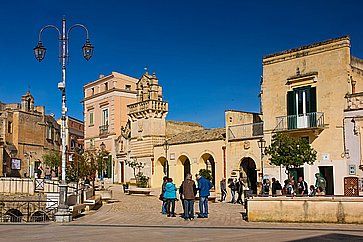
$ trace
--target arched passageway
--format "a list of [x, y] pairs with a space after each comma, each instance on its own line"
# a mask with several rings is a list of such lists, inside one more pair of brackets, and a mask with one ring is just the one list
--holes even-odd
[[240, 177], [243, 178], [244, 182], [249, 188], [249, 189], [253, 191], [253, 194], [257, 194], [257, 177], [256, 164], [253, 159], [249, 157], [246, 157], [242, 159], [240, 165]]
[[204, 167], [202, 168], [211, 171], [212, 179], [213, 188], [214, 186], [215, 188], [216, 179], [215, 162], [215, 161], [212, 155], [208, 153], [206, 153], [201, 156], [201, 160], [203, 164]]
[[31, 216], [30, 221], [33, 222], [45, 222], [50, 220], [48, 216], [45, 212], [41, 211], [38, 211], [34, 212]]
[[12, 222], [22, 222], [22, 219], [23, 215], [19, 210], [15, 209], [9, 209], [5, 214], [5, 215], [11, 223]]
[[183, 179], [181, 180], [184, 180], [187, 174], [191, 174], [191, 165], [190, 161], [188, 157], [184, 155], [183, 155], [179, 157], [179, 160], [183, 166]]

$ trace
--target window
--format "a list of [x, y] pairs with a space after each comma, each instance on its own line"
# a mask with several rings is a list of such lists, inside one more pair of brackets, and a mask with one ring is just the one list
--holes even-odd
[[125, 85], [125, 90], [130, 91], [131, 91], [131, 85]]
[[91, 95], [94, 95], [95, 94], [95, 90], [93, 86], [91, 89]]
[[13, 126], [11, 121], [8, 121], [8, 133], [10, 133], [11, 134], [13, 130]]
[[89, 124], [90, 126], [94, 125], [94, 115], [93, 111], [89, 113]]
[[105, 91], [109, 90], [108, 89], [108, 83], [107, 82], [103, 85], [105, 85]]
[[50, 140], [52, 139], [52, 128], [49, 124], [47, 127], [47, 137], [46, 138]]
[[103, 109], [102, 112], [102, 125], [108, 125], [108, 109]]

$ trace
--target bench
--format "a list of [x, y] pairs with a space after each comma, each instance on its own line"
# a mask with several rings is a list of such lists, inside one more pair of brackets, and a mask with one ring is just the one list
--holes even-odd
[[93, 196], [89, 198], [84, 200], [84, 204], [89, 205], [95, 205], [99, 203], [100, 203], [101, 199], [101, 196], [100, 195], [97, 195]]
[[72, 215], [72, 217], [75, 217], [81, 214], [86, 208], [86, 204], [77, 204], [75, 205], [69, 206], [69, 209]]
[[152, 189], [146, 188], [128, 188], [130, 189], [125, 189], [125, 191], [129, 194], [127, 195], [138, 194], [149, 196], [150, 196], [151, 190]]

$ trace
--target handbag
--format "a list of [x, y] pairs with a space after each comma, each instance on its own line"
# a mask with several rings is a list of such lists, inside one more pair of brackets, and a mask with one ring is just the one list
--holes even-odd
[[163, 194], [160, 194], [159, 196], [159, 200], [162, 201], [164, 201], [164, 197]]

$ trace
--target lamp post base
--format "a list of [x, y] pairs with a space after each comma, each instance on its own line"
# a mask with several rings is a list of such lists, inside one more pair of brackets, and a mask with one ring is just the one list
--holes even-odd
[[69, 207], [67, 204], [67, 188], [68, 188], [67, 184], [63, 183], [59, 185], [60, 196], [59, 197], [59, 204], [57, 213], [55, 213], [55, 222], [60, 223], [67, 223], [72, 221], [72, 215], [70, 211], [69, 212]]
[[55, 222], [58, 223], [68, 223], [72, 221], [72, 214], [70, 212], [68, 207], [66, 208], [59, 208], [56, 214], [55, 215]]

